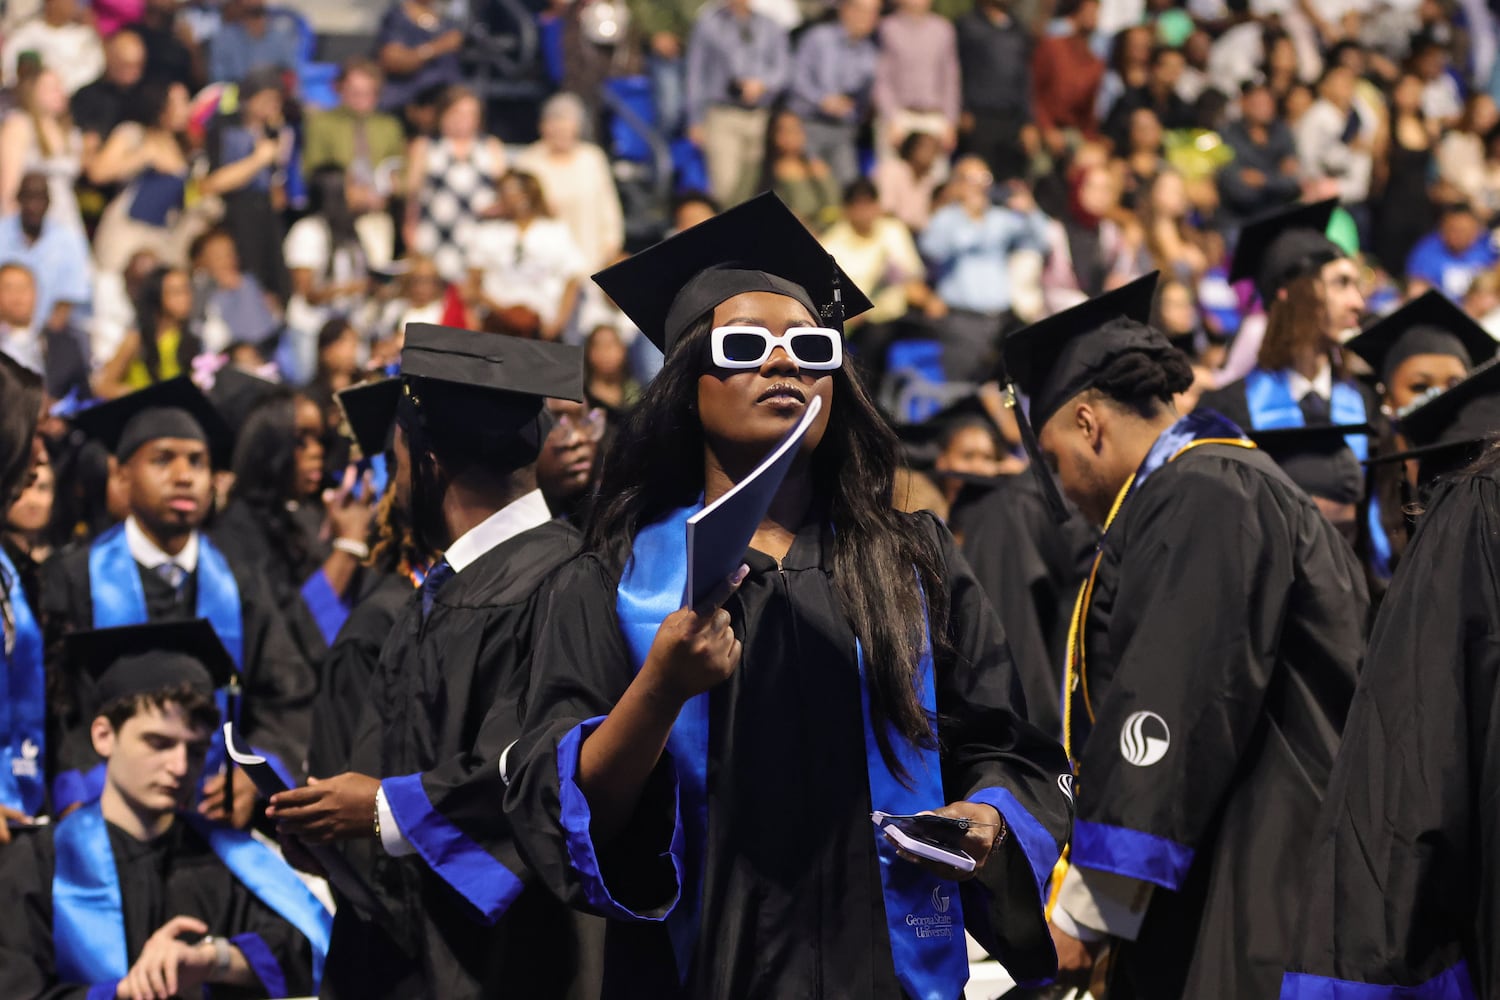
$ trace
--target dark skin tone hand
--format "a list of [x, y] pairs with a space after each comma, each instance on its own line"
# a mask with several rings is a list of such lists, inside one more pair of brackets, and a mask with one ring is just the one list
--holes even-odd
[[238, 830], [248, 828], [253, 814], [257, 791], [249, 777], [237, 769], [230, 788], [233, 797], [232, 809], [227, 810], [224, 797], [225, 779], [223, 775], [216, 775], [208, 779], [204, 785], [203, 796], [198, 808], [200, 814], [213, 822], [227, 822]]
[[930, 812], [934, 815], [958, 819], [969, 819], [974, 825], [966, 831], [962, 840], [954, 845], [975, 859], [975, 869], [971, 872], [963, 872], [946, 865], [898, 849], [898, 855], [905, 860], [915, 864], [934, 876], [953, 881], [966, 881], [977, 877], [983, 869], [994, 847], [1001, 820], [998, 812], [993, 806], [965, 801], [959, 801]]
[[379, 780], [359, 773], [347, 772], [325, 779], [309, 778], [308, 786], [279, 793], [272, 797], [266, 816], [277, 822], [279, 833], [296, 837], [309, 844], [322, 844], [336, 841], [375, 838], [374, 818]]

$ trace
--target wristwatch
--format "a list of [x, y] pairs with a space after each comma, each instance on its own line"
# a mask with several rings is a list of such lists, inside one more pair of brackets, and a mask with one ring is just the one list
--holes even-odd
[[215, 963], [210, 975], [211, 980], [221, 978], [229, 971], [232, 959], [232, 953], [231, 946], [228, 940], [220, 936], [208, 935], [199, 943], [211, 943], [215, 953]]

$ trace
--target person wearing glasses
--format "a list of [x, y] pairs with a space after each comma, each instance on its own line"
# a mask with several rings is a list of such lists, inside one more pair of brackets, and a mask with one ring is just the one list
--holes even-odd
[[[842, 323], [871, 305], [775, 195], [764, 195], [602, 272], [595, 280], [665, 353], [665, 362], [610, 446], [584, 554], [559, 570], [536, 645], [524, 734], [507, 756], [505, 809], [524, 854], [551, 891], [577, 908], [607, 916], [604, 995], [713, 998], [748, 996], [960, 996], [968, 974], [963, 932], [976, 932], [1019, 980], [1046, 980], [1056, 969], [1040, 891], [1069, 833], [1072, 779], [1058, 744], [1027, 723], [1003, 629], [945, 528], [934, 518], [892, 509], [898, 445], [843, 353]], [[685, 519], [741, 482], [805, 415], [814, 398], [822, 403], [738, 570], [698, 607], [684, 607]], [[871, 820], [874, 810], [896, 815], [932, 811], [949, 820], [946, 845], [969, 854], [968, 870], [902, 855]]]
[[600, 446], [608, 427], [607, 413], [601, 408], [570, 400], [548, 399], [547, 408], [555, 421], [537, 459], [537, 482], [555, 519], [582, 526], [594, 500], [593, 490]]

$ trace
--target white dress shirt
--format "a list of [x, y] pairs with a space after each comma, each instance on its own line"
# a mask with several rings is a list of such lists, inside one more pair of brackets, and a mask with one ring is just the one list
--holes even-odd
[[1326, 358], [1321, 361], [1320, 371], [1311, 381], [1294, 370], [1288, 370], [1288, 388], [1294, 401], [1301, 401], [1309, 392], [1313, 392], [1326, 401], [1330, 401], [1333, 389], [1333, 384], [1331, 367]]
[[151, 571], [168, 562], [174, 563], [190, 575], [195, 572], [199, 551], [199, 535], [197, 531], [192, 532], [182, 550], [175, 556], [166, 553], [149, 538], [133, 516], [126, 518], [124, 529], [128, 548], [134, 561]]
[[[490, 516], [454, 541], [445, 552], [445, 559], [456, 574], [460, 574], [482, 556], [506, 541], [550, 521], [552, 516], [541, 490], [533, 490]], [[413, 853], [414, 849], [407, 840], [389, 807], [383, 787], [377, 791], [376, 802], [382, 846], [390, 856], [397, 857]], [[501, 766], [503, 775], [505, 762], [502, 756]]]

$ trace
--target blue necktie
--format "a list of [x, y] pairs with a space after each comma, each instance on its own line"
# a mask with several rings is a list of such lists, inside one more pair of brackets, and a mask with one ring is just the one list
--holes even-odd
[[431, 568], [424, 579], [421, 587], [422, 601], [422, 616], [424, 621], [430, 613], [433, 601], [438, 591], [445, 584], [454, 576], [455, 572], [446, 559], [440, 561]]
[[171, 586], [175, 593], [179, 596], [188, 574], [185, 569], [174, 562], [168, 560], [154, 568], [157, 575]]

